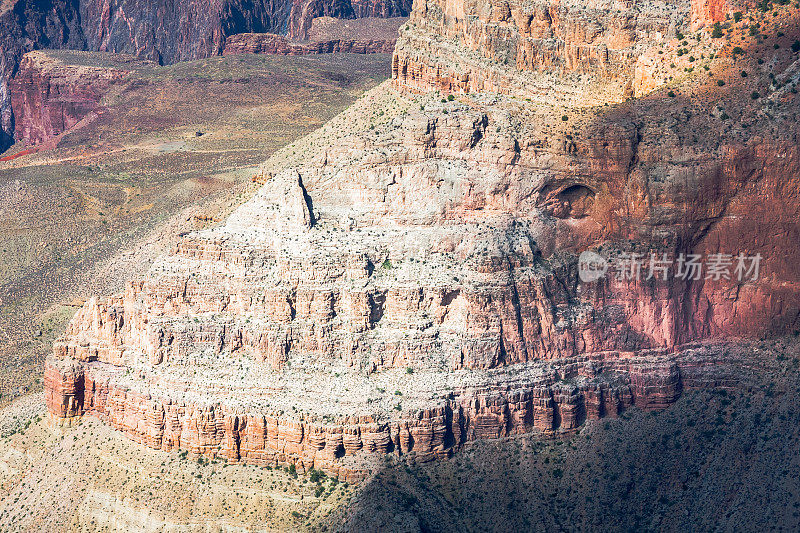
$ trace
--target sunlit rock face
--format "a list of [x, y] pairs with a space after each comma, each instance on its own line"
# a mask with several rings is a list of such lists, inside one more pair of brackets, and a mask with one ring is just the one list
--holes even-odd
[[[728, 370], [723, 340], [793, 332], [798, 326], [798, 234], [800, 179], [795, 93], [791, 92], [797, 60], [787, 49], [772, 55], [771, 72], [752, 70], [748, 83], [764, 92], [755, 99], [733, 77], [730, 46], [701, 33], [692, 45], [699, 74], [665, 68], [686, 59], [674, 31], [691, 23], [691, 5], [667, 3], [633, 14], [625, 6], [553, 4], [526, 18], [515, 4], [418, 2], [397, 46], [393, 78], [316, 133], [266, 163], [259, 178], [265, 185], [218, 227], [185, 235], [173, 253], [155, 262], [144, 280], [130, 282], [122, 296], [90, 299], [57, 342], [47, 368], [48, 408], [57, 418], [96, 414], [146, 445], [168, 449], [179, 447], [236, 461], [321, 467], [358, 480], [365, 460], [386, 453], [410, 454], [422, 460], [444, 457], [469, 440], [532, 431], [572, 431], [585, 420], [615, 414], [629, 406], [664, 408], [689, 388], [736, 385]], [[592, 282], [580, 281], [578, 255], [588, 250], [613, 263], [605, 275]], [[705, 269], [697, 277], [676, 275], [679, 256], [700, 255]], [[637, 90], [637, 64], [651, 56], [647, 90]], [[759, 272], [736, 270], [738, 255], [760, 258]], [[782, 18], [788, 39], [797, 32], [796, 9]], [[711, 270], [712, 256], [730, 261], [725, 274]], [[641, 258], [640, 271], [619, 268], [626, 258]], [[669, 269], [649, 271], [651, 258], [666, 259]], [[510, 38], [492, 37], [504, 27]]]

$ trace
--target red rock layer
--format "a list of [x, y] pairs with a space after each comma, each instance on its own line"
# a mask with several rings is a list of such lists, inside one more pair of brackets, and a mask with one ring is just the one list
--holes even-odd
[[43, 143], [70, 129], [91, 113], [101, 108], [100, 101], [112, 85], [125, 77], [129, 71], [113, 68], [82, 67], [71, 65], [65, 65], [44, 60], [42, 55], [36, 52], [30, 52], [22, 59], [19, 72], [12, 81], [10, 86], [12, 107], [16, 118], [15, 127], [16, 140], [32, 144]]
[[418, 462], [447, 457], [468, 441], [539, 431], [545, 433], [573, 431], [585, 421], [609, 416], [614, 417], [627, 407], [663, 408], [674, 402], [684, 390], [706, 387], [733, 387], [738, 381], [719, 365], [718, 356], [695, 351], [675, 357], [620, 359], [618, 354], [603, 354], [564, 361], [534, 382], [515, 381], [453, 391], [428, 408], [404, 413], [398, 418], [386, 422], [369, 417], [345, 417], [327, 422], [270, 412], [244, 412], [218, 404], [188, 403], [136, 392], [119, 383], [124, 369], [106, 363], [92, 362], [78, 364], [53, 358], [47, 361], [45, 377], [48, 411], [58, 419], [86, 414], [97, 416], [138, 443], [160, 450], [182, 449], [212, 458], [268, 466], [295, 464], [299, 470], [321, 469], [352, 482], [364, 478], [364, 460], [390, 454], [409, 455]]

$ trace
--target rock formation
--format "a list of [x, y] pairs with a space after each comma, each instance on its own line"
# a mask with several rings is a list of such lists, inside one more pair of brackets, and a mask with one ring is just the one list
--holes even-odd
[[[681, 42], [674, 33], [690, 23], [690, 4], [663, 3], [630, 13], [612, 4], [495, 4], [432, 0], [418, 3], [396, 47], [392, 81], [379, 87], [341, 116], [264, 165], [261, 190], [216, 228], [184, 235], [174, 253], [155, 262], [144, 280], [130, 282], [122, 296], [90, 300], [72, 321], [47, 364], [48, 410], [59, 419], [94, 413], [145, 445], [167, 449], [178, 447], [231, 460], [321, 468], [357, 480], [365, 460], [386, 453], [408, 454], [419, 461], [445, 456], [467, 441], [531, 431], [568, 432], [587, 419], [615, 414], [626, 407], [661, 408], [673, 402], [684, 389], [737, 384], [728, 370], [724, 340], [794, 332], [800, 325], [800, 263], [796, 244], [800, 231], [800, 150], [797, 144], [798, 55], [786, 43], [798, 38], [798, 10], [791, 5], [770, 19], [784, 45], [761, 52], [754, 41], [741, 60], [732, 40], [718, 40], [705, 30]], [[578, 255], [587, 250], [612, 263], [608, 275], [592, 282], [580, 281]], [[701, 275], [679, 276], [683, 258], [703, 257]], [[738, 270], [737, 260], [760, 257], [759, 272]], [[641, 56], [652, 57], [647, 76], [636, 76]]]
[[40, 52], [30, 52], [23, 57], [18, 73], [12, 81], [10, 89], [12, 108], [17, 119], [15, 126], [15, 138], [33, 146], [48, 141], [68, 130], [93, 113], [102, 112], [100, 101], [111, 85], [123, 79], [129, 71], [113, 67], [93, 67], [63, 64]]
[[19, 0], [12, 3], [4, 2], [0, 12], [0, 151], [4, 150], [13, 143], [14, 121], [9, 84], [10, 80], [16, 72], [23, 53], [35, 48], [68, 48], [83, 49], [85, 45], [80, 26], [80, 16], [73, 0], [53, 0], [45, 2], [39, 2], [32, 0]]
[[340, 40], [300, 42], [293, 42], [280, 35], [265, 33], [251, 33], [249, 34], [238, 34], [227, 39], [222, 55], [229, 55], [245, 53], [261, 53], [281, 55], [299, 55], [340, 52], [365, 54], [370, 53], [393, 53], [395, 40]]
[[343, 21], [327, 17], [321, 17], [314, 20], [308, 34], [309, 40], [294, 41], [284, 36], [270, 33], [243, 33], [230, 36], [226, 38], [223, 55], [246, 53], [262, 53], [284, 55], [298, 55], [341, 52], [350, 53], [393, 53], [399, 26], [407, 20], [403, 16], [386, 19], [363, 18], [352, 21]]

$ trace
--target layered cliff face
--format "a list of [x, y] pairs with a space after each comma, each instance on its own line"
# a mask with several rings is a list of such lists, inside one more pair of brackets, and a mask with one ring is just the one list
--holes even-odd
[[64, 64], [40, 52], [30, 52], [23, 57], [19, 71], [11, 83], [11, 102], [15, 118], [15, 138], [34, 145], [49, 141], [85, 119], [89, 120], [103, 110], [99, 102], [110, 87], [124, 78], [130, 71], [112, 67], [94, 67]]
[[582, 2], [523, 2], [515, 1], [479, 2], [472, 0], [426, 0], [417, 6], [408, 25], [404, 27], [396, 52], [393, 74], [403, 88], [424, 92], [434, 89], [456, 94], [485, 91], [497, 92], [552, 102], [554, 98], [567, 100], [573, 105], [595, 105], [646, 94], [654, 87], [641, 79], [647, 77], [658, 48], [690, 29], [695, 30], [723, 21], [736, 9], [747, 10], [748, 2], [686, 2], [658, 1], [639, 4], [604, 1]]
[[541, 99], [568, 98], [587, 105], [623, 99], [634, 94], [633, 71], [637, 58], [655, 42], [664, 41], [683, 27], [689, 10], [688, 3], [650, 2], [643, 5], [621, 4], [610, 2], [478, 2], [466, 0], [431, 1], [420, 2], [403, 32], [397, 49], [393, 71], [399, 83], [405, 88], [421, 91], [436, 89], [455, 94], [489, 91]]
[[313, 0], [292, 0], [290, 13], [285, 24], [287, 36], [294, 39], [305, 39], [310, 38], [314, 19], [322, 17], [328, 17], [340, 19], [405, 17], [409, 15], [412, 9], [413, 0], [333, 0], [326, 2], [321, 2]]
[[[614, 31], [624, 13], [611, 5], [581, 17], [577, 6], [558, 4], [540, 17], [563, 20], [547, 31], [584, 32], [590, 19], [602, 21], [594, 40], [582, 48], [535, 37], [490, 39], [495, 28], [521, 27], [513, 13], [498, 20], [488, 5], [419, 4], [397, 47], [393, 82], [380, 87], [324, 128], [264, 164], [261, 190], [218, 228], [185, 235], [173, 254], [156, 261], [143, 281], [132, 282], [121, 296], [88, 302], [56, 345], [47, 369], [48, 408], [59, 418], [95, 413], [141, 442], [160, 448], [180, 447], [232, 460], [320, 467], [358, 478], [358, 461], [390, 452], [426, 459], [445, 456], [468, 440], [531, 431], [571, 431], [585, 419], [615, 414], [627, 406], [665, 407], [686, 388], [735, 385], [721, 340], [796, 331], [800, 307], [797, 237], [800, 233], [800, 152], [796, 144], [798, 55], [789, 45], [798, 37], [797, 8], [787, 7], [768, 20], [779, 46], [765, 49], [736, 25], [727, 40], [714, 40], [706, 31], [677, 42], [665, 20], [684, 20], [690, 5], [662, 5], [663, 16], [627, 19], [631, 32]], [[578, 253], [586, 251], [631, 264], [591, 283], [579, 281]], [[728, 271], [678, 278], [676, 270], [680, 256], [726, 254]], [[760, 272], [736, 273], [736, 255], [761, 258]], [[650, 258], [670, 258], [669, 269], [647, 273]], [[647, 77], [637, 78], [637, 58], [652, 53]], [[545, 44], [574, 51], [576, 55], [544, 54]], [[516, 63], [498, 57], [503, 42]], [[471, 16], [478, 11], [490, 13], [484, 24]], [[644, 95], [618, 104], [627, 93]], [[636, 79], [651, 81], [637, 91]]]
[[22, 55], [33, 48], [69, 48], [82, 49], [86, 45], [80, 28], [80, 16], [74, 1], [68, 0], [55, 0], [43, 2], [32, 0], [19, 0], [11, 3], [3, 3], [3, 9], [0, 13], [0, 153], [14, 142], [14, 116], [11, 104], [10, 80], [16, 72]]
[[298, 41], [272, 33], [246, 33], [233, 35], [226, 38], [223, 55], [246, 53], [262, 53], [282, 55], [298, 55], [341, 52], [346, 53], [393, 53], [399, 28], [407, 19], [403, 17], [394, 17], [385, 19], [367, 18], [351, 20], [342, 20], [329, 17], [320, 17], [313, 20], [312, 25], [308, 32], [308, 40]]
[[102, 51], [129, 54], [164, 64], [208, 57], [222, 53], [227, 35], [252, 32], [284, 34], [291, 39], [306, 39], [315, 17], [326, 16], [342, 18], [407, 16], [412, 8], [409, 0], [387, 2], [380, 0], [364, 3], [341, 0], [312, 1], [307, 0], [279, 3], [264, 1], [227, 0], [220, 2], [201, 0], [178, 2], [127, 0], [116, 2], [108, 0], [16, 0], [8, 4], [0, 14], [0, 112], [1, 119], [0, 151], [5, 150], [13, 141], [14, 123], [9, 86], [10, 79], [16, 74], [22, 55], [31, 50], [47, 48]]

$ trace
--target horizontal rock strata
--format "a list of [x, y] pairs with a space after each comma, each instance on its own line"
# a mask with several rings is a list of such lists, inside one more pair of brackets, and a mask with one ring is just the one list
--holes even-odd
[[395, 45], [395, 39], [387, 40], [368, 40], [340, 39], [325, 41], [293, 42], [282, 36], [267, 33], [265, 34], [237, 34], [226, 39], [223, 55], [229, 55], [247, 53], [285, 55], [299, 55], [329, 53], [337, 52], [366, 54], [371, 53], [392, 53]]
[[98, 361], [79, 363], [58, 359], [48, 360], [45, 376], [48, 412], [65, 419], [86, 414], [97, 416], [142, 445], [166, 451], [180, 449], [211, 458], [268, 466], [295, 464], [299, 470], [322, 469], [349, 481], [359, 481], [365, 474], [357, 462], [346, 462], [350, 459], [378, 458], [388, 453], [403, 455], [419, 462], [446, 457], [468, 441], [538, 431], [546, 435], [573, 431], [586, 420], [618, 416], [626, 407], [663, 408], [675, 401], [683, 391], [709, 387], [736, 387], [736, 377], [721, 366], [719, 349], [705, 347], [669, 357], [657, 354], [623, 359], [612, 353], [587, 356], [559, 362], [523, 376], [495, 375], [489, 383], [444, 391], [429, 407], [406, 411], [392, 420], [367, 416], [344, 416], [331, 421], [273, 411], [262, 412], [245, 408], [247, 399], [228, 390], [225, 403], [209, 403], [170, 399], [170, 391], [158, 386], [145, 392], [126, 386], [122, 367]]

